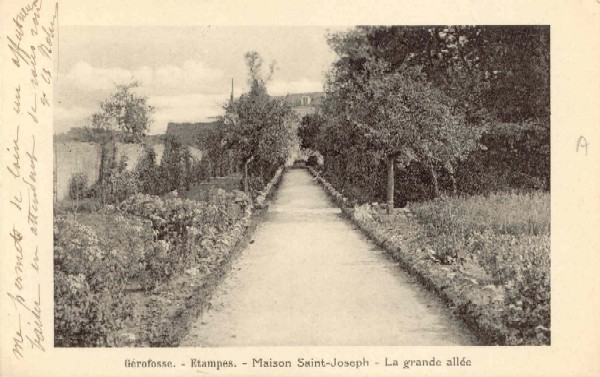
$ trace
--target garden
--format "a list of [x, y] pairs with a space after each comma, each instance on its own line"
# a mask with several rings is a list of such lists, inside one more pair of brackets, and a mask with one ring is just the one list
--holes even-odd
[[176, 346], [194, 319], [207, 306], [214, 287], [225, 272], [235, 252], [241, 248], [259, 219], [263, 204], [277, 184], [296, 137], [291, 107], [269, 98], [260, 69], [262, 58], [251, 51], [246, 56], [252, 90], [228, 106], [216, 129], [204, 140], [196, 140], [197, 147], [204, 147], [202, 160], [194, 159], [186, 145], [175, 137], [165, 136], [165, 149], [159, 164], [154, 149], [148, 146], [132, 170], [125, 159], [117, 160], [116, 143], [143, 143], [153, 110], [145, 97], [137, 96], [133, 91], [140, 84], [118, 85], [114, 94], [100, 105], [100, 110], [92, 116], [92, 127], [84, 132], [87, 141], [99, 144], [101, 152], [99, 179], [91, 184], [85, 174], [72, 175], [68, 199], [54, 204], [55, 347]]

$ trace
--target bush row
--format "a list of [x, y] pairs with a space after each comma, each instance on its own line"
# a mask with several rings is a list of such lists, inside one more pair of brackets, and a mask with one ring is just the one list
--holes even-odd
[[[470, 194], [482, 194], [504, 190], [518, 190], [522, 191], [535, 190], [550, 191], [550, 127], [548, 121], [537, 120], [518, 123], [497, 123], [489, 126], [479, 142], [480, 148], [472, 152], [456, 165], [452, 176], [445, 167], [437, 169], [439, 186], [442, 192], [452, 192], [454, 188], [451, 178], [455, 180], [457, 193]], [[387, 169], [385, 160], [379, 154], [366, 152], [355, 146], [340, 148], [333, 143], [330, 150], [320, 150], [324, 156], [323, 175], [351, 200], [361, 203], [386, 200]], [[395, 183], [395, 201], [400, 207], [407, 202], [429, 200], [435, 198], [431, 174], [428, 168], [417, 161], [413, 161], [406, 166], [396, 166]]]
[[116, 148], [109, 144], [102, 144], [101, 164], [98, 182], [88, 182], [87, 174], [79, 173], [72, 175], [69, 185], [69, 198], [79, 203], [88, 199], [95, 198], [103, 204], [116, 204], [137, 193], [161, 195], [174, 191], [186, 191], [199, 182], [204, 180], [208, 180], [217, 175], [227, 175], [234, 171], [234, 162], [229, 154], [225, 154], [215, 163], [215, 157], [209, 154], [203, 155], [200, 160], [192, 155], [189, 147], [173, 137], [167, 137], [165, 141], [165, 149], [159, 165], [156, 152], [151, 146], [145, 144], [143, 154], [133, 170], [127, 168], [128, 164], [126, 156], [122, 156], [119, 162], [116, 158]]
[[[220, 279], [227, 272], [226, 261], [230, 259], [232, 249], [243, 240], [252, 224], [252, 209], [259, 208], [247, 206], [243, 217], [228, 231], [222, 234], [214, 246], [220, 250], [215, 255], [220, 258], [209, 263], [201, 263], [187, 269], [184, 273], [175, 275], [168, 283], [153, 291], [146, 302], [146, 309], [143, 315], [150, 321], [157, 321], [156, 325], [150, 329], [145, 341], [134, 343], [143, 346], [177, 346], [182, 338], [186, 335], [190, 325], [207, 306], [212, 291]], [[276, 174], [263, 190], [259, 192], [257, 196], [267, 198], [275, 187], [282, 174]]]

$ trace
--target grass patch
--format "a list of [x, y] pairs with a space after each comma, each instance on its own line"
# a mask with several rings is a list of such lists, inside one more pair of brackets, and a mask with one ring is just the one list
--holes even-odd
[[481, 232], [490, 231], [497, 234], [507, 234], [517, 236], [537, 236], [550, 234], [550, 194], [545, 192], [533, 192], [529, 193], [496, 193], [485, 195], [458, 197], [412, 204], [410, 208], [419, 220], [437, 233], [441, 232], [447, 235], [454, 235], [462, 237], [474, 232]]

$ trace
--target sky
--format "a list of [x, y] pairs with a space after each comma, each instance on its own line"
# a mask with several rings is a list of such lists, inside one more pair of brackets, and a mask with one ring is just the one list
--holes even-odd
[[169, 122], [202, 122], [222, 114], [222, 107], [230, 98], [232, 78], [235, 97], [247, 90], [247, 71], [244, 60], [244, 52], [255, 50], [262, 56], [266, 65], [274, 59], [277, 70], [268, 86], [269, 94], [276, 95], [323, 90], [324, 77], [335, 56], [326, 43], [327, 32], [347, 29], [342, 27], [300, 26], [164, 26], [66, 26], [61, 28], [58, 75], [55, 85], [54, 133], [62, 133], [73, 127], [90, 125], [91, 114], [99, 110], [99, 103], [114, 92], [115, 84], [126, 84], [135, 79], [141, 83], [137, 93], [148, 97], [150, 105], [156, 108], [149, 134], [164, 133]]

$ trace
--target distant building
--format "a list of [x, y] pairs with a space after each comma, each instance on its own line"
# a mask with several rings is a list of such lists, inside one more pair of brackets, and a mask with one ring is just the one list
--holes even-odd
[[312, 114], [317, 112], [321, 105], [325, 97], [325, 93], [321, 92], [310, 92], [306, 93], [299, 93], [289, 94], [285, 96], [272, 97], [277, 99], [281, 99], [290, 104], [299, 116], [302, 117], [308, 114]]

